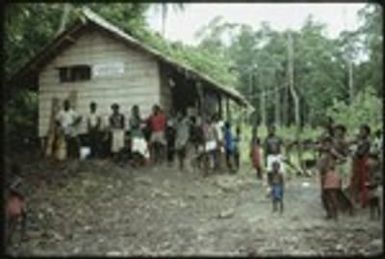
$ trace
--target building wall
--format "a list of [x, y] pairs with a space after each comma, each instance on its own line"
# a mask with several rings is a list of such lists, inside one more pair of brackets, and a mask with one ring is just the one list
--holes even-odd
[[[128, 120], [131, 108], [135, 104], [139, 105], [141, 111], [142, 117], [148, 116], [151, 110], [152, 105], [160, 102], [160, 87], [159, 68], [156, 60], [147, 54], [134, 49], [101, 32], [92, 30], [85, 33], [72, 45], [61, 53], [48, 64], [44, 67], [39, 75], [39, 137], [46, 136], [48, 129], [52, 98], [56, 97], [62, 100], [68, 97], [71, 91], [77, 91], [77, 105], [76, 109], [84, 118], [82, 124], [79, 128], [79, 133], [84, 133], [86, 128], [85, 117], [89, 111], [89, 103], [94, 100], [98, 105], [98, 110], [104, 119], [104, 123], [107, 123], [107, 119], [111, 112], [110, 105], [115, 102], [120, 105], [120, 109]], [[92, 77], [90, 81], [61, 83], [59, 79], [59, 72], [57, 67], [75, 65], [90, 65], [92, 70], [99, 65], [118, 64], [124, 67], [124, 73], [106, 76]]]
[[162, 67], [160, 63], [159, 64], [159, 68], [160, 88], [160, 105], [168, 115], [171, 109], [173, 104], [172, 101], [172, 91], [170, 86], [169, 79], [166, 74], [167, 74], [163, 67]]

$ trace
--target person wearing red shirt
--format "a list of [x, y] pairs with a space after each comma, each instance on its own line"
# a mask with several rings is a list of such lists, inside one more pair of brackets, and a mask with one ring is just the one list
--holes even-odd
[[153, 114], [150, 116], [149, 121], [151, 132], [150, 142], [151, 152], [153, 159], [154, 163], [155, 162], [161, 161], [165, 153], [166, 142], [165, 135], [166, 124], [167, 120], [165, 115], [161, 109], [158, 105], [154, 105], [153, 108]]

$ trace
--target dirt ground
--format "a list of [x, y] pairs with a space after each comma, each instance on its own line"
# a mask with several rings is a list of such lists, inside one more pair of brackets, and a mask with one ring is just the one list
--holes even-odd
[[383, 252], [382, 230], [382, 221], [371, 221], [367, 210], [357, 209], [355, 216], [340, 215], [339, 221], [325, 220], [325, 214], [321, 206], [317, 177], [307, 178], [293, 178], [287, 181], [285, 193], [285, 210], [283, 214], [273, 213], [271, 202], [265, 196], [266, 188], [246, 164], [237, 174], [221, 173], [204, 178], [199, 172], [193, 172], [190, 168], [184, 172], [165, 166], [135, 170], [128, 167], [120, 167], [108, 161], [93, 161], [69, 162], [58, 164], [46, 161], [38, 161], [24, 166], [24, 187], [28, 196], [29, 218], [27, 229], [27, 240], [18, 244], [18, 235], [15, 235], [13, 244], [8, 247], [8, 252], [15, 255], [54, 255], [58, 256], [73, 255], [106, 255], [111, 256], [160, 255], [253, 255], [257, 256], [272, 255], [340, 255], [377, 254]]

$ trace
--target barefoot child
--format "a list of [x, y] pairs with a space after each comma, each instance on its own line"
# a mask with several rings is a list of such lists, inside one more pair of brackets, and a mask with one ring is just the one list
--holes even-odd
[[276, 161], [274, 161], [272, 167], [273, 171], [272, 169], [271, 186], [271, 194], [273, 206], [273, 212], [277, 211], [277, 204], [281, 205], [280, 206], [280, 212], [282, 215], [284, 205], [283, 205], [284, 185], [284, 181], [282, 173], [280, 170], [280, 163]]
[[329, 209], [329, 214], [332, 219], [333, 217], [336, 221], [338, 217], [339, 202], [338, 204], [338, 192], [341, 188], [341, 179], [336, 169], [334, 157], [330, 159], [329, 160], [329, 161], [326, 172], [324, 178], [323, 188], [324, 188], [325, 195], [327, 206], [328, 211]]
[[252, 164], [256, 172], [256, 175], [257, 179], [261, 180], [262, 179], [262, 175], [261, 156], [261, 151], [260, 140], [257, 134], [257, 129], [256, 126], [253, 130], [251, 143], [250, 152], [250, 156]]
[[6, 228], [6, 235], [8, 244], [12, 243], [12, 238], [18, 224], [21, 226], [20, 231], [20, 242], [25, 238], [27, 214], [26, 203], [25, 197], [19, 189], [19, 185], [21, 184], [21, 179], [17, 177], [20, 173], [21, 168], [17, 164], [13, 164], [11, 168], [12, 175], [16, 175], [16, 179], [10, 183], [8, 187], [8, 191], [6, 199], [5, 210], [6, 210], [5, 217], [7, 223]]

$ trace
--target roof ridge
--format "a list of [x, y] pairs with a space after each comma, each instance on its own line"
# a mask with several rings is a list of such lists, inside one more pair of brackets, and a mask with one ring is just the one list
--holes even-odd
[[[218, 81], [207, 74], [198, 70], [191, 65], [187, 62], [173, 57], [153, 47], [149, 44], [138, 39], [130, 35], [115, 25], [93, 11], [88, 7], [83, 6], [80, 11], [79, 16], [81, 24], [85, 25], [87, 22], [93, 23], [98, 26], [104, 29], [113, 33], [122, 39], [141, 48], [145, 51], [159, 59], [163, 61], [185, 70], [201, 79], [211, 84], [215, 88], [219, 89], [236, 98], [245, 104], [249, 104], [248, 103], [245, 98], [233, 87], [225, 87], [225, 84], [217, 82]], [[63, 35], [68, 32], [71, 28], [69, 28], [56, 37], [54, 41], [61, 35]], [[21, 71], [30, 64], [27, 63], [21, 70]]]

